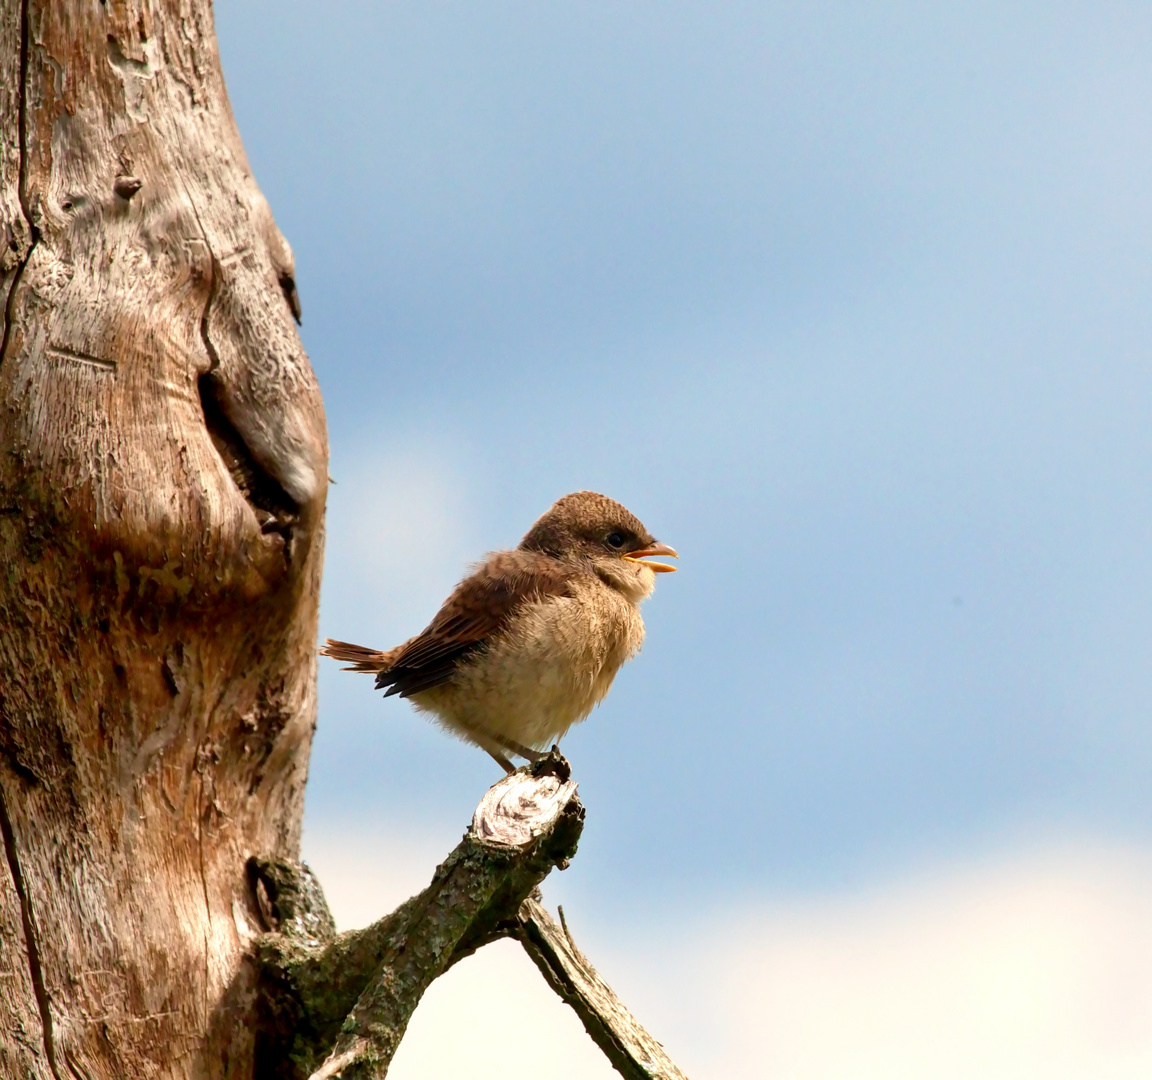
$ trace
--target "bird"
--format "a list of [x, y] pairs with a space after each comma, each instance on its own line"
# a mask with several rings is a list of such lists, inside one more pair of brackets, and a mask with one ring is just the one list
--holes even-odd
[[490, 553], [452, 591], [428, 626], [419, 634], [391, 650], [381, 651], [329, 638], [319, 653], [349, 664], [343, 670], [375, 674], [375, 687], [406, 699], [449, 732], [485, 750], [507, 773], [515, 770], [508, 754], [534, 762], [605, 697], [619, 668], [640, 650], [646, 630], [638, 606], [652, 593], [657, 573], [674, 571], [677, 567], [647, 560], [656, 556], [680, 558], [673, 548], [656, 540], [640, 520], [617, 501], [596, 492], [580, 491], [560, 497], [531, 527], [515, 549]]

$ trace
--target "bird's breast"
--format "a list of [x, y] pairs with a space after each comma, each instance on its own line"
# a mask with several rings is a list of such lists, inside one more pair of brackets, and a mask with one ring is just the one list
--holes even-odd
[[504, 632], [459, 668], [449, 685], [425, 703], [451, 725], [454, 721], [530, 745], [545, 746], [560, 736], [574, 723], [585, 718], [607, 692], [618, 669], [640, 649], [645, 633], [638, 607], [598, 581], [577, 585], [570, 596], [540, 598], [523, 604]]

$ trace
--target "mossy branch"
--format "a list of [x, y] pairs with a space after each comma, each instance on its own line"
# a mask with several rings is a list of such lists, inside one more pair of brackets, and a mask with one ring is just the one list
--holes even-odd
[[464, 838], [441, 864], [425, 890], [367, 928], [336, 935], [320, 887], [306, 867], [266, 860], [251, 860], [249, 870], [257, 902], [270, 932], [261, 937], [256, 952], [260, 998], [256, 1075], [263, 1080], [378, 1080], [384, 1076], [415, 1009], [431, 981], [483, 945], [506, 936], [519, 939], [555, 990], [575, 1009], [594, 1039], [622, 1074], [636, 1080], [684, 1080], [656, 1043], [639, 1027], [578, 951], [554, 940], [561, 933], [538, 902], [538, 887], [553, 867], [565, 868], [576, 850], [585, 817], [567, 761], [555, 750], [545, 758], [504, 778], [485, 795]]
[[485, 795], [464, 838], [436, 870], [429, 887], [371, 926], [335, 936], [323, 896], [309, 871], [280, 862], [252, 860], [250, 870], [259, 905], [271, 931], [260, 938], [256, 958], [261, 996], [257, 1075], [284, 1080], [340, 1075], [346, 1078], [382, 1076], [426, 987], [457, 960], [512, 931], [522, 902], [555, 866], [566, 866], [576, 850], [585, 817], [566, 760], [557, 752], [503, 779]]

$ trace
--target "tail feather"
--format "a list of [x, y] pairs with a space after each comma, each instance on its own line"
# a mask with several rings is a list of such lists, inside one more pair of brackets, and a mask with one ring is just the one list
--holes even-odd
[[349, 666], [342, 669], [364, 673], [376, 673], [387, 670], [391, 666], [396, 649], [383, 652], [358, 645], [327, 638], [325, 645], [319, 649], [319, 655], [346, 662]]

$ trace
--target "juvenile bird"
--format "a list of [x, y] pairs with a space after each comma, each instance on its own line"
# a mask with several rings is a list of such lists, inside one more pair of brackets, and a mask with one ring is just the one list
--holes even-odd
[[384, 653], [330, 638], [319, 653], [349, 663], [347, 670], [376, 674], [376, 687], [411, 700], [418, 710], [432, 714], [444, 728], [486, 750], [507, 772], [513, 770], [508, 753], [531, 760], [589, 713], [606, 694], [619, 667], [639, 651], [645, 632], [638, 605], [653, 591], [656, 572], [674, 571], [675, 567], [642, 560], [657, 555], [679, 557], [670, 546], [657, 542], [641, 522], [622, 505], [599, 493], [583, 491], [561, 497], [532, 527], [515, 550], [493, 553], [456, 587], [423, 633]]

